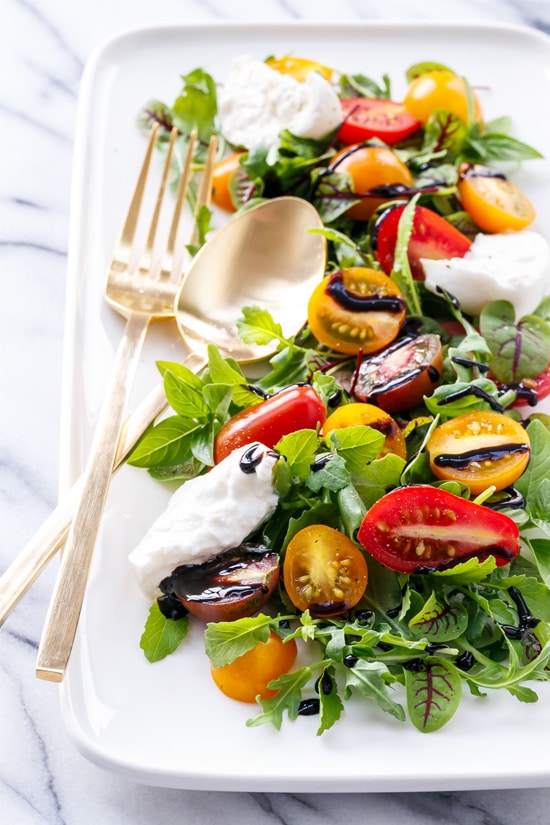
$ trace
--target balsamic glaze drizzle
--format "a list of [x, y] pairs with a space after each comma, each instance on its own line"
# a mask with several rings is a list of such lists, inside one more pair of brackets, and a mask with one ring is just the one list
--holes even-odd
[[337, 304], [343, 308], [353, 312], [363, 312], [382, 311], [399, 313], [403, 311], [405, 306], [403, 299], [399, 296], [374, 294], [369, 296], [362, 296], [354, 294], [344, 286], [342, 273], [337, 273], [330, 278], [326, 288], [326, 292]]
[[445, 454], [435, 457], [434, 462], [438, 467], [451, 467], [455, 469], [467, 469], [473, 462], [493, 461], [501, 459], [509, 455], [521, 454], [529, 451], [529, 445], [521, 443], [512, 443], [502, 445], [472, 450], [457, 454]]
[[456, 400], [459, 400], [470, 395], [471, 395], [486, 401], [492, 409], [498, 412], [504, 412], [504, 407], [486, 391], [475, 385], [470, 385], [472, 386], [465, 387], [450, 394], [444, 398], [437, 401], [441, 405], [449, 404]]

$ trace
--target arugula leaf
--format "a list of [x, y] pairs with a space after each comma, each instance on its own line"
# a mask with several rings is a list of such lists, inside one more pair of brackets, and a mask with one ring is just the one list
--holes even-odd
[[377, 662], [369, 662], [359, 659], [352, 668], [347, 669], [345, 693], [347, 699], [355, 689], [364, 697], [373, 700], [385, 712], [390, 714], [399, 721], [405, 721], [405, 713], [403, 708], [398, 702], [394, 701], [390, 695], [384, 678], [387, 672], [386, 666]]
[[268, 310], [254, 306], [242, 307], [242, 318], [237, 319], [237, 327], [239, 335], [244, 342], [248, 344], [268, 345], [274, 340], [278, 340], [282, 346], [291, 346], [293, 342], [284, 336], [281, 325], [275, 322]]
[[252, 727], [271, 722], [278, 731], [281, 727], [285, 710], [290, 720], [297, 718], [302, 689], [312, 677], [312, 670], [308, 667], [304, 667], [294, 672], [282, 675], [277, 679], [270, 682], [268, 686], [277, 692], [273, 698], [267, 699], [258, 698], [259, 703], [263, 709], [262, 713], [254, 718], [247, 720], [246, 725]]
[[232, 662], [237, 658], [252, 649], [260, 642], [266, 642], [269, 637], [273, 620], [272, 618], [263, 614], [252, 617], [248, 617], [233, 621], [220, 622], [207, 624], [205, 632], [205, 650], [214, 667], [221, 667]]
[[[344, 709], [343, 703], [338, 693], [335, 677], [335, 671], [334, 667], [330, 666], [323, 671], [319, 681], [320, 719], [320, 724], [317, 731], [318, 736], [330, 728], [339, 720]], [[327, 691], [324, 685], [331, 685], [331, 689]]]
[[151, 606], [140, 642], [140, 646], [149, 662], [153, 663], [161, 660], [175, 651], [186, 637], [189, 629], [189, 616], [174, 620], [167, 619], [161, 612], [156, 601]]
[[536, 498], [537, 491], [550, 477], [550, 433], [539, 420], [534, 420], [528, 425], [527, 430], [531, 445], [531, 457], [526, 469], [520, 478], [516, 481], [515, 486], [525, 499], [528, 513], [530, 511], [531, 501]]

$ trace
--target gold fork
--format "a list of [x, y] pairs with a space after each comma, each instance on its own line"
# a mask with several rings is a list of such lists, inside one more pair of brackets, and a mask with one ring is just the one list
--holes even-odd
[[[178, 189], [167, 243], [162, 255], [156, 256], [155, 244], [160, 215], [169, 176], [177, 129], [171, 131], [163, 173], [144, 249], [137, 263], [133, 262], [139, 215], [158, 130], [156, 124], [152, 130], [148, 147], [122, 231], [111, 260], [105, 290], [106, 301], [126, 319], [125, 331], [117, 352], [109, 386], [101, 410], [74, 518], [69, 531], [45, 624], [37, 657], [36, 676], [51, 681], [62, 681], [70, 655], [79, 619], [92, 557], [115, 459], [124, 415], [145, 336], [151, 321], [173, 317], [181, 266], [177, 264], [176, 244], [180, 217], [188, 187], [196, 135], [192, 135]], [[211, 143], [196, 206], [209, 202], [211, 171], [216, 145], [214, 138]], [[191, 243], [195, 243], [197, 227], [195, 221]]]

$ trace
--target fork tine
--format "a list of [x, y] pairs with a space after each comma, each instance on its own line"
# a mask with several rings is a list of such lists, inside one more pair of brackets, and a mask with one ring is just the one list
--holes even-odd
[[169, 258], [173, 258], [175, 249], [180, 219], [185, 197], [187, 192], [192, 165], [194, 151], [197, 139], [197, 131], [193, 130], [190, 135], [184, 167], [180, 177], [179, 183], [176, 195], [176, 200], [166, 248], [166, 254]]
[[171, 168], [171, 161], [176, 139], [179, 133], [177, 127], [173, 127], [171, 131], [163, 172], [159, 188], [143, 254], [139, 269], [142, 271], [149, 269], [161, 211], [162, 205]]
[[155, 145], [159, 127], [156, 122], [151, 129], [149, 141], [145, 156], [122, 230], [121, 229], [119, 244], [130, 247], [134, 238], [144, 193], [148, 176], [149, 168]]
[[195, 211], [195, 220], [191, 236], [189, 240], [189, 245], [194, 246], [197, 242], [199, 232], [196, 219], [197, 213], [202, 205], [209, 206], [211, 199], [211, 185], [212, 171], [215, 159], [215, 155], [217, 150], [217, 135], [212, 135], [210, 139], [205, 165], [197, 199]]

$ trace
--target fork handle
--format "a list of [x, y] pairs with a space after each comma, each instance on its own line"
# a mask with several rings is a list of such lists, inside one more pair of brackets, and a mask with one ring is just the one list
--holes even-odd
[[109, 386], [101, 410], [85, 472], [74, 519], [70, 528], [46, 619], [38, 654], [36, 669], [37, 676], [51, 681], [61, 681], [69, 659], [78, 623], [92, 557], [107, 494], [124, 415], [150, 318], [147, 314], [132, 313], [128, 318], [116, 356]]
[[[81, 476], [67, 492], [56, 507], [33, 536], [0, 577], [0, 626], [4, 623], [13, 610], [65, 542], [82, 489], [85, 476]], [[163, 384], [159, 383], [149, 393], [123, 425], [113, 466], [113, 473], [122, 465], [140, 438], [153, 421], [163, 412], [167, 405]], [[187, 357], [183, 364], [197, 373], [204, 365], [204, 359], [192, 354]]]

